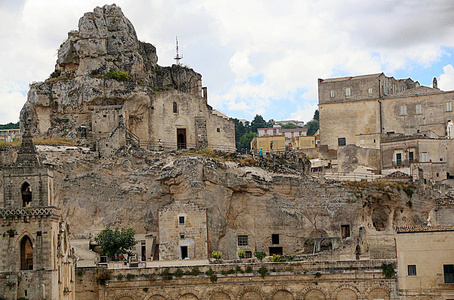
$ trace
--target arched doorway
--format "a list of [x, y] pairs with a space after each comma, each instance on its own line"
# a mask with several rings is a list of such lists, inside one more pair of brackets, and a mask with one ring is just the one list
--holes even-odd
[[28, 182], [24, 182], [22, 185], [21, 189], [22, 207], [27, 207], [29, 206], [31, 201], [32, 201], [32, 194], [30, 185]]
[[187, 145], [186, 144], [186, 129], [177, 129], [177, 149], [186, 149]]
[[21, 241], [20, 246], [20, 254], [21, 270], [33, 270], [33, 248], [32, 243], [29, 237], [28, 236], [24, 236]]

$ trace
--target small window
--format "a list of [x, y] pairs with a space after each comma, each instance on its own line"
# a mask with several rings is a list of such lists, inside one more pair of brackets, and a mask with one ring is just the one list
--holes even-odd
[[427, 162], [427, 153], [422, 153], [421, 163], [422, 162]]
[[443, 158], [440, 158], [440, 162], [443, 162]]
[[245, 251], [245, 258], [252, 258], [252, 251]]
[[401, 115], [406, 115], [407, 113], [406, 106], [401, 106]]
[[444, 283], [454, 283], [454, 265], [444, 265]]
[[217, 128], [217, 132], [220, 132], [220, 128]]
[[408, 276], [416, 276], [417, 274], [416, 269], [416, 265], [408, 265]]
[[447, 102], [446, 105], [446, 110], [447, 112], [451, 112], [452, 110], [452, 102]]
[[247, 246], [248, 244], [248, 236], [246, 235], [239, 235], [238, 238], [238, 246]]
[[37, 236], [39, 236], [37, 237], [42, 236], [42, 231], [37, 231]]
[[422, 108], [420, 104], [416, 105], [416, 114], [422, 114]]
[[185, 239], [185, 235], [184, 234], [180, 234], [180, 239]]
[[279, 244], [279, 234], [272, 234], [272, 244]]
[[346, 98], [350, 98], [351, 96], [351, 88], [346, 88], [345, 90], [345, 94]]
[[345, 146], [346, 144], [346, 138], [338, 138], [338, 146]]
[[184, 225], [185, 223], [185, 217], [183, 216], [179, 216], [179, 225]]
[[439, 177], [439, 173], [436, 173], [436, 177]]
[[341, 231], [342, 239], [346, 239], [346, 238], [350, 237], [350, 225], [341, 225]]
[[374, 89], [370, 88], [368, 90], [368, 95], [371, 96], [373, 95], [373, 90]]
[[178, 107], [176, 102], [173, 102], [173, 113], [178, 113]]
[[336, 91], [332, 90], [330, 92], [330, 97], [333, 98], [335, 97], [335, 92]]

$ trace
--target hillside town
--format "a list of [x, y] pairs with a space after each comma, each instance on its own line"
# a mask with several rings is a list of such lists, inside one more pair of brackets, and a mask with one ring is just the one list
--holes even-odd
[[435, 76], [431, 87], [421, 85], [416, 78], [397, 79], [382, 73], [318, 79], [318, 107], [312, 121], [290, 120], [266, 121], [259, 115], [252, 121], [231, 118], [208, 104], [208, 88], [202, 85], [202, 75], [184, 65], [159, 66], [156, 46], [139, 40], [133, 25], [114, 4], [95, 8], [81, 17], [77, 29], [71, 31], [59, 48], [54, 72], [44, 81], [31, 84], [27, 100], [20, 113], [20, 126], [0, 129], [0, 255], [0, 299], [113, 299], [117, 300], [186, 299], [232, 300], [349, 299], [454, 299], [454, 114], [452, 107], [454, 92], [440, 90]]

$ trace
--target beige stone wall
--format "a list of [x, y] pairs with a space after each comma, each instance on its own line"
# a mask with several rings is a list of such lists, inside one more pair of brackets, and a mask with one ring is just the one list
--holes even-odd
[[376, 134], [380, 132], [380, 127], [379, 104], [376, 100], [366, 100], [364, 101], [349, 102], [341, 103], [319, 104], [320, 116], [320, 139], [321, 145], [327, 145], [331, 149], [339, 149], [338, 142], [339, 138], [346, 138], [346, 145], [351, 144], [357, 144], [357, 136], [360, 134]]
[[[384, 279], [381, 269], [381, 264], [389, 261], [368, 261], [354, 262], [334, 262], [330, 264], [318, 263], [284, 263], [250, 264], [253, 270], [251, 274], [238, 272], [231, 275], [222, 275], [221, 271], [235, 270], [237, 266], [244, 272], [247, 264], [197, 266], [202, 273], [198, 276], [186, 275], [180, 278], [174, 277], [170, 280], [163, 280], [160, 275], [164, 269], [150, 269], [134, 270], [128, 269], [112, 271], [110, 279], [105, 286], [97, 285], [98, 290], [87, 282], [93, 281], [93, 269], [83, 269], [84, 274], [77, 282], [77, 296], [83, 295], [86, 300], [105, 299], [233, 299], [277, 299], [282, 300], [295, 299], [398, 299], [395, 279]], [[218, 281], [211, 282], [209, 276], [202, 274], [212, 267]], [[257, 272], [262, 266], [268, 270], [267, 274], [263, 279]], [[183, 273], [187, 271], [191, 272], [194, 267], [180, 267]], [[336, 271], [347, 267], [351, 268], [352, 272]], [[174, 273], [178, 267], [168, 268], [169, 273]], [[125, 276], [130, 273], [134, 279], [128, 281]]]
[[295, 142], [295, 148], [298, 149], [306, 149], [315, 148], [315, 137], [313, 136], [302, 136], [294, 138]]
[[[429, 229], [427, 232], [405, 232], [396, 234], [396, 244], [398, 263], [398, 278], [399, 288], [403, 296], [402, 299], [446, 299], [454, 293], [454, 288], [453, 284], [444, 284], [443, 265], [448, 264], [454, 264], [454, 231], [447, 231], [435, 232]], [[409, 265], [416, 265], [416, 275], [409, 275], [408, 270]]]
[[[149, 131], [147, 136], [140, 132], [134, 132], [139, 135], [141, 140], [147, 140], [156, 142], [160, 138], [164, 145], [176, 147], [177, 143], [177, 129], [186, 129], [186, 142], [188, 148], [196, 148], [199, 138], [195, 121], [196, 117], [203, 118], [206, 122], [206, 139], [210, 148], [226, 149], [233, 150], [235, 147], [234, 128], [234, 124], [227, 119], [217, 115], [206, 105], [206, 101], [203, 97], [192, 95], [175, 90], [153, 94], [153, 107], [149, 115]], [[173, 112], [174, 102], [177, 108], [176, 113]]]
[[[388, 132], [403, 133], [408, 135], [415, 134], [418, 132], [433, 131], [437, 136], [442, 137], [446, 136], [446, 127], [449, 120], [454, 120], [454, 111], [446, 111], [446, 102], [454, 103], [454, 92], [444, 92], [424, 95], [417, 95], [404, 97], [386, 98], [381, 100], [382, 104], [383, 132]], [[416, 108], [417, 105], [421, 105], [421, 114], [417, 113]], [[405, 115], [401, 115], [401, 107], [404, 106], [406, 111]]]
[[182, 259], [182, 247], [186, 247], [188, 259], [206, 259], [208, 254], [207, 210], [204, 208], [199, 207], [192, 203], [179, 201], [171, 205], [163, 208], [159, 210], [159, 250], [160, 260], [177, 260]]

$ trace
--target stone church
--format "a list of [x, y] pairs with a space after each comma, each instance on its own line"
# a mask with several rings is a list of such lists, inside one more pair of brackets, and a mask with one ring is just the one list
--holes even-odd
[[52, 170], [41, 164], [29, 131], [27, 127], [23, 137], [23, 141], [18, 153], [16, 162], [1, 169], [3, 182], [1, 197], [0, 220], [1, 224], [0, 263], [0, 294], [8, 299], [75, 299], [75, 259], [69, 241], [69, 226], [63, 219], [54, 191]]

